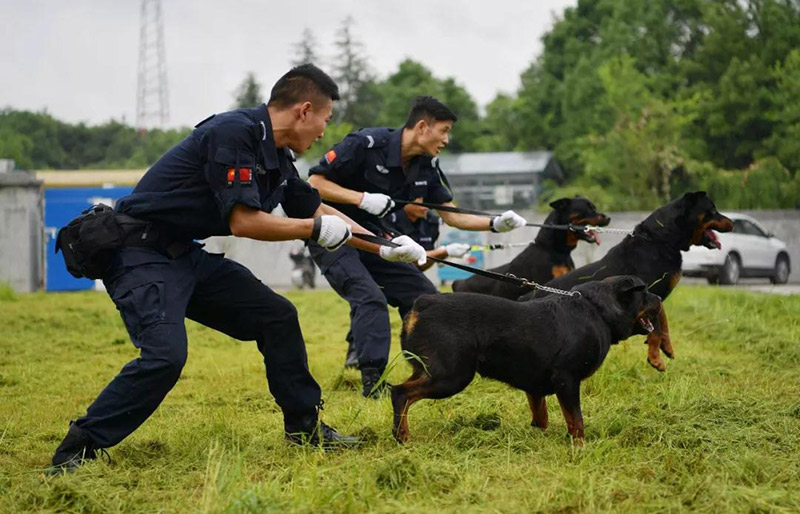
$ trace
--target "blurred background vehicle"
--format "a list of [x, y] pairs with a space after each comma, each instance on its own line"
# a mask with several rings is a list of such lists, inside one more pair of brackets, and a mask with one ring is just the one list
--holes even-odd
[[716, 233], [722, 246], [720, 250], [712, 250], [698, 246], [691, 247], [689, 251], [683, 252], [683, 275], [693, 277], [703, 277], [713, 284], [736, 284], [740, 278], [759, 277], [769, 278], [773, 284], [783, 284], [787, 282], [791, 271], [791, 265], [787, 245], [761, 226], [758, 221], [747, 215], [736, 213], [723, 213], [733, 221], [733, 231], [729, 233]]

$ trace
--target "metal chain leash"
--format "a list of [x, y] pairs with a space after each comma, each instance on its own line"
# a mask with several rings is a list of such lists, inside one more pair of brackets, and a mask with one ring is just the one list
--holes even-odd
[[518, 277], [510, 273], [506, 273], [504, 276], [521, 281], [522, 286], [536, 289], [555, 294], [573, 297], [577, 296], [578, 297], [582, 296], [579, 291], [569, 291], [543, 285], [531, 280]]
[[470, 251], [498, 250], [503, 249], [526, 246], [534, 242], [532, 240], [531, 242], [519, 243], [496, 243], [484, 245], [473, 245], [470, 247]]
[[526, 285], [547, 292], [555, 294], [573, 297], [573, 296], [582, 297], [581, 293], [578, 291], [568, 291], [555, 288], [539, 284], [531, 281], [525, 280]]
[[589, 225], [583, 226], [579, 225], [575, 225], [573, 230], [581, 230], [584, 232], [588, 232], [590, 231], [602, 233], [611, 233], [630, 234], [634, 233], [632, 229], [623, 229], [602, 227], [598, 227]]

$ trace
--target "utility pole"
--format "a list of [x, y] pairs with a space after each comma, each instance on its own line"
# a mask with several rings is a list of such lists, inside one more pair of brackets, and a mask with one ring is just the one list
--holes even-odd
[[167, 76], [166, 69], [164, 35], [161, 5], [161, 0], [141, 0], [140, 36], [137, 89], [136, 127], [139, 131], [143, 132], [152, 127], [163, 128], [169, 117]]

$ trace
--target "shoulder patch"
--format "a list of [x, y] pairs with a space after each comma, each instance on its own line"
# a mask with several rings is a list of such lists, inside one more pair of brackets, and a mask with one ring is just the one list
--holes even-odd
[[332, 149], [330, 150], [324, 154], [324, 157], [327, 163], [330, 164], [335, 160], [337, 156], [335, 150]]

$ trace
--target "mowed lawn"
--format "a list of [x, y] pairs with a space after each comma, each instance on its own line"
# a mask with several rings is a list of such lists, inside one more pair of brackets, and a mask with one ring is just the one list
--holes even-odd
[[[344, 432], [364, 434], [368, 442], [362, 450], [330, 453], [288, 446], [283, 440], [282, 418], [268, 392], [261, 360], [254, 343], [240, 342], [188, 321], [189, 359], [182, 378], [153, 417], [110, 453], [113, 462], [93, 462], [71, 476], [47, 479], [41, 474], [71, 420], [78, 416], [135, 351], [110, 300], [103, 293], [13, 295], [8, 289], [0, 290], [0, 512], [558, 512], [798, 512], [800, 502], [800, 297], [780, 297], [712, 287], [681, 286], [666, 303], [677, 355], [662, 375], [648, 366], [641, 335], [614, 347], [602, 368], [581, 387], [587, 442], [581, 449], [571, 446], [555, 397], [547, 399], [551, 426], [546, 432], [532, 428], [525, 395], [502, 384], [477, 378], [465, 392], [447, 400], [419, 402], [410, 412], [411, 443], [399, 447], [390, 436], [391, 410], [388, 399], [367, 402], [358, 395], [359, 377], [355, 371], [342, 372], [348, 317], [347, 305], [331, 292], [288, 293], [300, 313], [313, 373], [324, 387], [324, 420]], [[390, 373], [392, 383], [406, 379], [409, 367], [402, 362]], [[392, 326], [399, 332], [400, 320], [395, 315]], [[391, 355], [400, 352], [396, 339]]]

